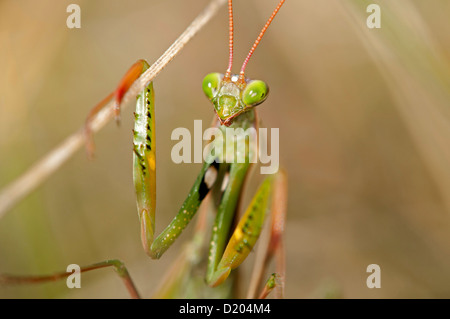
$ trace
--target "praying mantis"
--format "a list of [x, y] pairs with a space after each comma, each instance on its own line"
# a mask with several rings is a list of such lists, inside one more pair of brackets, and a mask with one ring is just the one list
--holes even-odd
[[[245, 75], [246, 66], [272, 21], [286, 0], [279, 2], [264, 26], [243, 63], [239, 75], [232, 74], [233, 58], [233, 39], [234, 33], [232, 0], [228, 0], [229, 29], [229, 55], [228, 68], [224, 74], [210, 73], [203, 80], [203, 91], [214, 107], [215, 117], [212, 125], [226, 137], [226, 129], [241, 129], [234, 140], [212, 139], [208, 147], [215, 150], [208, 155], [192, 187], [179, 211], [170, 224], [156, 237], [155, 232], [156, 206], [156, 158], [155, 109], [153, 83], [149, 83], [137, 97], [133, 138], [133, 175], [142, 244], [146, 253], [153, 259], [159, 259], [169, 248], [200, 209], [194, 236], [183, 251], [156, 293], [156, 297], [173, 297], [196, 296], [199, 288], [206, 286], [227, 293], [232, 291], [231, 286], [235, 280], [233, 272], [247, 257], [255, 245], [267, 220], [265, 243], [260, 247], [248, 296], [264, 298], [276, 287], [278, 296], [283, 296], [285, 273], [283, 241], [286, 207], [287, 180], [286, 173], [282, 170], [264, 179], [237, 225], [232, 229], [237, 219], [238, 205], [251, 164], [258, 151], [256, 143], [242, 132], [251, 129], [258, 129], [260, 124], [255, 107], [266, 100], [269, 89], [263, 81], [248, 79]], [[150, 65], [144, 60], [139, 60], [129, 70], [121, 80], [115, 91], [104, 100], [115, 99], [114, 114], [119, 121], [121, 101], [128, 89]], [[130, 275], [122, 262], [115, 260], [109, 260], [81, 268], [81, 272], [112, 266], [123, 280], [132, 297], [140, 297]], [[50, 276], [34, 277], [2, 277], [4, 282], [41, 282], [68, 277], [67, 272]], [[90, 122], [104, 104], [100, 102], [89, 114], [86, 121], [85, 135], [88, 155], [94, 153]], [[276, 260], [276, 272], [270, 276], [261, 289], [260, 283], [266, 267], [274, 256]], [[223, 144], [233, 144], [232, 152], [244, 154], [244, 162], [229, 161], [228, 149], [221, 151]], [[197, 269], [206, 265], [205, 285], [195, 283]], [[208, 239], [207, 255], [203, 253]], [[236, 141], [243, 140], [243, 144]]]

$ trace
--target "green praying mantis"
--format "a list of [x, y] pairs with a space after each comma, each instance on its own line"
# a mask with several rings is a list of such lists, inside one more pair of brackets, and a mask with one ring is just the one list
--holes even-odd
[[[286, 0], [279, 2], [264, 26], [243, 63], [239, 74], [232, 74], [233, 58], [233, 9], [232, 0], [228, 0], [229, 30], [229, 63], [225, 74], [210, 73], [203, 80], [203, 91], [214, 107], [215, 115], [212, 126], [225, 137], [229, 129], [235, 129], [234, 138], [210, 138], [209, 150], [199, 173], [181, 208], [172, 221], [159, 235], [155, 235], [156, 196], [155, 109], [153, 83], [149, 83], [137, 97], [133, 135], [133, 175], [142, 244], [147, 255], [153, 259], [159, 259], [175, 241], [199, 210], [195, 235], [182, 252], [166, 276], [154, 296], [160, 298], [199, 297], [199, 289], [211, 289], [225, 293], [217, 296], [225, 296], [233, 290], [232, 285], [236, 278], [233, 272], [248, 256], [253, 249], [263, 230], [267, 230], [257, 254], [253, 275], [247, 296], [264, 298], [275, 288], [279, 297], [283, 296], [285, 273], [283, 238], [287, 200], [287, 177], [284, 171], [280, 170], [264, 179], [236, 226], [239, 202], [243, 191], [246, 178], [258, 152], [258, 144], [245, 133], [252, 129], [256, 132], [260, 125], [255, 107], [265, 101], [269, 91], [268, 86], [264, 81], [248, 79], [245, 75], [245, 68], [272, 21]], [[91, 110], [87, 118], [85, 130], [87, 152], [91, 157], [94, 151], [94, 145], [90, 128], [90, 122], [107, 100], [114, 98], [114, 115], [119, 121], [122, 98], [131, 86], [150, 65], [144, 60], [139, 60], [129, 69], [113, 93]], [[123, 280], [131, 296], [136, 298], [140, 296], [124, 264], [117, 260], [109, 260], [81, 268], [81, 272], [112, 266]], [[30, 277], [0, 276], [0, 283], [35, 283], [68, 278], [68, 272], [48, 276]], [[264, 285], [260, 284], [266, 268], [275, 256], [276, 270], [268, 279]], [[198, 270], [206, 264], [206, 276], [200, 285], [196, 279]], [[244, 161], [236, 161], [235, 153], [243, 156]]]

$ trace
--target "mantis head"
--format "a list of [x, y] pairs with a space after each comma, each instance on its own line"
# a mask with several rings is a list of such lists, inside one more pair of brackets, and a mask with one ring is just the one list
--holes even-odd
[[211, 73], [206, 76], [203, 81], [203, 89], [206, 95], [212, 102], [220, 122], [223, 125], [229, 126], [236, 117], [264, 101], [267, 97], [269, 89], [265, 82], [258, 80], [250, 80], [245, 77], [245, 69], [250, 58], [259, 44], [267, 29], [283, 4], [286, 0], [280, 0], [277, 6], [259, 34], [242, 65], [241, 70], [239, 75], [232, 75], [231, 71], [233, 63], [234, 40], [234, 30], [232, 0], [228, 0], [229, 26], [229, 62], [227, 70], [225, 74], [215, 73]]
[[231, 77], [227, 77], [219, 73], [210, 73], [203, 79], [203, 91], [213, 104], [220, 123], [223, 125], [229, 126], [236, 117], [264, 101], [267, 97], [269, 89], [265, 82], [258, 80], [253, 80], [240, 78], [238, 75], [232, 75]]

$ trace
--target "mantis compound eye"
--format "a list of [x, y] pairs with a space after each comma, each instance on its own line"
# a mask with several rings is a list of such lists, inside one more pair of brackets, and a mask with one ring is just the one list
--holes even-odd
[[247, 106], [255, 106], [263, 102], [267, 97], [269, 90], [269, 89], [266, 83], [262, 81], [258, 80], [254, 80], [249, 82], [242, 93], [242, 99], [243, 103]]
[[211, 73], [207, 75], [206, 75], [204, 79], [203, 80], [202, 87], [205, 94], [210, 100], [215, 97], [219, 89], [221, 80], [222, 80], [223, 76], [223, 75], [219, 73]]

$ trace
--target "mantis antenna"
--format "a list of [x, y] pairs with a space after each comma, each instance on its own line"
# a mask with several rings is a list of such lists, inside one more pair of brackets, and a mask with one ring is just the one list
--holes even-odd
[[[283, 4], [284, 4], [285, 0], [281, 0], [276, 7], [267, 21], [265, 25], [262, 29], [260, 33], [254, 43], [242, 65], [239, 78], [239, 82], [243, 83], [245, 80], [244, 72], [250, 58], [259, 44], [263, 36], [267, 30], [272, 21], [277, 14]], [[232, 46], [233, 42], [231, 37], [230, 42], [230, 46]], [[232, 32], [232, 25], [230, 25], [230, 32]], [[229, 5], [231, 4], [232, 0], [229, 0]], [[232, 48], [230, 48], [230, 54], [232, 53]], [[231, 16], [230, 20], [231, 22], [232, 20], [232, 16]], [[230, 56], [230, 60], [232, 60], [232, 57]]]
[[231, 75], [231, 71], [233, 62], [234, 34], [233, 12], [232, 5], [232, 0], [229, 0], [228, 3], [229, 23], [229, 64], [226, 72], [224, 78], [229, 79]]

